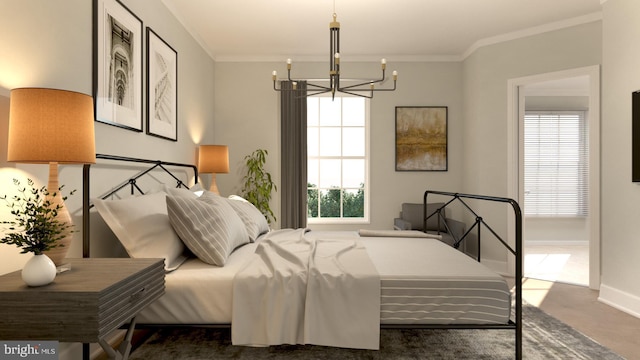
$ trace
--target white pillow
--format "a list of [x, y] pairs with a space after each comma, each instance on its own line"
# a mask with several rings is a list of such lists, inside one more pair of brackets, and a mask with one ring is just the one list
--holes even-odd
[[168, 196], [166, 201], [170, 222], [176, 232], [188, 248], [202, 261], [212, 265], [223, 266], [231, 252], [237, 247], [250, 241], [243, 223], [230, 205], [221, 197], [206, 191], [200, 198]]
[[199, 183], [194, 185], [190, 188], [178, 187], [173, 187], [163, 184], [161, 186], [151, 190], [149, 193], [164, 192], [169, 195], [176, 196], [190, 197], [194, 198], [200, 196], [203, 192], [202, 188]]
[[230, 195], [228, 201], [245, 225], [250, 241], [254, 242], [260, 235], [269, 231], [269, 225], [264, 215], [251, 203], [242, 197], [235, 195]]
[[170, 271], [179, 267], [186, 259], [183, 253], [185, 249], [184, 245], [170, 224], [166, 204], [166, 193], [161, 192], [129, 198], [119, 200], [103, 200], [97, 199], [93, 202], [101, 216], [125, 248], [131, 258], [165, 258], [165, 270]]

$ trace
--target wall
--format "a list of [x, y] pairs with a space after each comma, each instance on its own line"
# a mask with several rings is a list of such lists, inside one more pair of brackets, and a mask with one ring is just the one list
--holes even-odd
[[[51, 1], [47, 0], [0, 1], [0, 91], [0, 95], [8, 95], [8, 89], [19, 87], [50, 87], [92, 94], [92, 1], [84, 0]], [[162, 3], [154, 0], [123, 0], [124, 4], [142, 20], [145, 27], [149, 26], [178, 52], [178, 142], [173, 142], [96, 122], [96, 151], [100, 153], [194, 163], [197, 144], [213, 142], [213, 100], [214, 62]], [[47, 184], [47, 166], [19, 164], [6, 166], [4, 155], [0, 165], [0, 187], [4, 193], [14, 176], [31, 177], [40, 185]], [[15, 247], [1, 246], [0, 251], [0, 274], [16, 270], [22, 267], [30, 255], [19, 255]], [[69, 256], [81, 256], [81, 228], [80, 224], [81, 196], [73, 196], [66, 202], [78, 230], [70, 251]], [[60, 170], [60, 183], [65, 185], [67, 189], [81, 189], [81, 166], [63, 166]], [[7, 121], [1, 120], [0, 125], [0, 147], [6, 152]], [[71, 348], [61, 348], [68, 358], [79, 358], [79, 354], [67, 353]], [[92, 252], [92, 257], [102, 255]], [[2, 105], [0, 113], [5, 111]], [[94, 180], [95, 185], [101, 180]], [[0, 217], [7, 214], [0, 212]]]
[[[376, 93], [371, 101], [371, 141], [370, 184], [371, 220], [369, 225], [345, 225], [341, 226], [313, 225], [312, 229], [356, 229], [363, 228], [392, 229], [393, 218], [398, 216], [402, 202], [421, 202], [424, 190], [429, 189], [456, 191], [462, 186], [462, 160], [464, 145], [462, 141], [462, 93], [461, 62], [412, 63], [408, 62], [395, 63], [389, 62], [388, 69], [399, 71], [398, 89], [394, 92]], [[257, 148], [268, 149], [267, 168], [278, 185], [278, 192], [273, 195], [272, 207], [278, 219], [280, 214], [280, 193], [287, 190], [280, 187], [280, 156], [279, 95], [273, 88], [271, 77], [272, 69], [284, 74], [285, 63], [233, 62], [216, 63], [215, 79], [215, 143], [229, 144], [231, 173], [217, 176], [217, 181], [222, 194], [238, 193], [241, 188], [243, 158]], [[419, 106], [436, 105], [449, 107], [448, 138], [449, 170], [445, 172], [395, 172], [395, 106]], [[378, 75], [380, 63], [350, 63], [345, 59], [341, 64], [341, 71], [345, 77], [363, 78]], [[327, 63], [294, 63], [294, 76], [315, 78], [326, 77]]]
[[637, 45], [640, 38], [640, 2], [633, 0], [608, 0], [603, 5], [602, 131], [602, 266], [602, 283], [600, 295], [601, 300], [640, 317], [640, 282], [636, 279], [640, 269], [640, 238], [638, 234], [638, 220], [640, 216], [640, 186], [631, 182], [631, 92], [640, 89], [640, 49]]
[[[0, 54], [0, 88], [7, 89], [32, 86], [58, 88], [92, 94], [92, 2], [85, 0], [50, 1], [46, 0], [29, 0], [25, 1], [4, 1], [0, 3]], [[212, 141], [213, 99], [214, 62], [184, 28], [162, 4], [153, 0], [123, 1], [143, 22], [144, 27], [149, 26], [178, 52], [178, 142], [173, 142], [96, 122], [96, 151], [100, 153], [194, 163], [198, 143]], [[32, 177], [39, 184], [47, 184], [47, 166], [18, 164], [14, 170], [4, 168], [0, 180], [2, 184], [10, 183], [15, 171], [25, 171], [24, 177]], [[67, 202], [77, 227], [76, 239], [70, 249], [72, 255], [81, 256], [80, 225], [81, 196], [72, 196]], [[63, 166], [60, 170], [60, 182], [70, 189], [81, 189], [81, 166]], [[20, 268], [29, 255], [21, 256], [22, 260], [16, 262], [14, 253], [3, 248], [0, 254], [0, 274]], [[1, 139], [0, 145], [6, 152], [6, 139]], [[6, 122], [0, 122], [3, 127], [1, 133], [6, 134]]]
[[[564, 29], [491, 45], [478, 49], [465, 60], [463, 65], [464, 103], [463, 115], [464, 123], [462, 136], [465, 147], [463, 161], [464, 175], [463, 188], [464, 192], [498, 196], [508, 196], [507, 156], [509, 151], [507, 141], [507, 84], [509, 79], [531, 75], [601, 64], [601, 22], [593, 22]], [[484, 241], [482, 253], [489, 258], [506, 261], [506, 253]], [[499, 229], [506, 229], [506, 219], [503, 212], [495, 212], [487, 220]]]

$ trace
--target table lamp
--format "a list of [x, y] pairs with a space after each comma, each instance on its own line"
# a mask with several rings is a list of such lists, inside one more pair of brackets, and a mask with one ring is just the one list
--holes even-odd
[[200, 145], [199, 152], [198, 171], [201, 173], [212, 173], [211, 185], [209, 190], [214, 193], [220, 195], [216, 182], [216, 173], [229, 173], [229, 167], [228, 146], [224, 145]]
[[[95, 163], [95, 145], [93, 101], [91, 96], [72, 91], [42, 88], [20, 88], [11, 90], [10, 98], [7, 161], [25, 163], [49, 163], [49, 178], [47, 188], [50, 193], [59, 192], [58, 171], [58, 164], [76, 164]], [[68, 233], [63, 240], [58, 242], [58, 246], [46, 252], [57, 266], [62, 266], [72, 239], [72, 234]], [[51, 198], [53, 205], [59, 204], [63, 207], [58, 212], [58, 221], [72, 223], [70, 215], [63, 202], [62, 194]]]

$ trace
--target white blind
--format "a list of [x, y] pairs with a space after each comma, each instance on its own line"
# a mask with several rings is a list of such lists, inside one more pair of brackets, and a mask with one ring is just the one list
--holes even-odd
[[524, 121], [524, 182], [525, 198], [524, 211], [526, 216], [588, 216], [588, 130], [584, 111], [527, 112]]

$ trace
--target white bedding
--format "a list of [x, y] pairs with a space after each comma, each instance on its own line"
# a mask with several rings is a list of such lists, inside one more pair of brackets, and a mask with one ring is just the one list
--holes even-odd
[[315, 239], [305, 236], [305, 229], [273, 231], [260, 242], [251, 261], [236, 276], [234, 280], [232, 327], [232, 344], [238, 345], [262, 346], [284, 344], [310, 344], [363, 349], [379, 349], [380, 280], [375, 268], [357, 236], [339, 239]]
[[[462, 253], [435, 239], [419, 238], [360, 237], [361, 241], [380, 276], [381, 289], [380, 322], [384, 324], [400, 324], [413, 323], [424, 324], [483, 323], [508, 323], [510, 309], [510, 295], [508, 286], [501, 277]], [[161, 298], [146, 308], [138, 317], [138, 323], [157, 324], [231, 324], [233, 278], [238, 270], [246, 264], [258, 244], [252, 243], [237, 249], [229, 257], [223, 268], [208, 265], [196, 259], [190, 259], [177, 270], [167, 274], [165, 280], [166, 292]], [[308, 236], [318, 239], [354, 238], [358, 232], [321, 232], [311, 231]]]
[[181, 265], [178, 270], [165, 274], [165, 293], [162, 297], [145, 308], [137, 317], [138, 323], [157, 324], [231, 324], [232, 292], [233, 279], [236, 274], [246, 263], [255, 250], [257, 243], [249, 243], [235, 250], [229, 257], [224, 267], [211, 266], [196, 258], [191, 258]]

